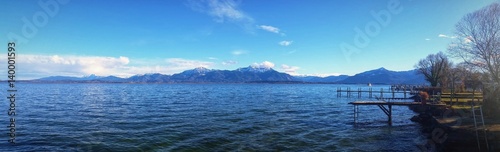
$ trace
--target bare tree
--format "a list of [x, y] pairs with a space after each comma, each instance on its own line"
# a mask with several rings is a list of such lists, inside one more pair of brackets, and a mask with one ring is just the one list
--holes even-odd
[[436, 54], [431, 54], [426, 57], [425, 59], [421, 59], [415, 67], [418, 71], [420, 73], [424, 75], [426, 79], [431, 85], [431, 86], [435, 87], [439, 85], [443, 86], [446, 81], [446, 76], [449, 69], [452, 65], [452, 64], [445, 55], [441, 52], [440, 52]]
[[500, 84], [500, 3], [494, 3], [475, 12], [466, 15], [456, 25], [456, 33], [458, 37], [456, 42], [450, 45], [449, 52], [453, 55], [462, 58], [466, 64], [472, 65], [488, 75], [488, 80]]
[[484, 76], [483, 80], [485, 100], [484, 104], [488, 111], [492, 112], [497, 111], [500, 107], [499, 101], [500, 93], [500, 13], [500, 3], [494, 3], [481, 9], [466, 15], [456, 24], [456, 33], [458, 37], [454, 43], [450, 45], [449, 52], [453, 55], [462, 58], [466, 64], [470, 65], [481, 71]]
[[449, 78], [445, 81], [447, 81], [447, 85], [442, 87], [445, 87], [450, 89], [450, 92], [461, 92], [464, 90], [465, 86], [464, 82], [465, 76], [464, 74], [466, 74], [465, 70], [458, 65], [456, 67], [452, 68], [451, 68], [446, 77]]
[[462, 92], [467, 91], [476, 90], [480, 89], [481, 83], [481, 78], [482, 74], [478, 72], [474, 68], [469, 65], [462, 62], [462, 63], [457, 64], [452, 68], [450, 68], [448, 73], [447, 74], [447, 87], [451, 89], [451, 91], [458, 92]]

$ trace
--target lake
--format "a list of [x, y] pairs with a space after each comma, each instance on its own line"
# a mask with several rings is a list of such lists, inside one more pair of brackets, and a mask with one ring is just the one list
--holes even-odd
[[[367, 87], [362, 85], [302, 84], [42, 84], [18, 83], [16, 107], [16, 146], [8, 143], [8, 127], [1, 127], [0, 151], [212, 151], [419, 151], [418, 146], [426, 140], [420, 133], [420, 125], [409, 120], [415, 114], [406, 107], [393, 107], [393, 126], [386, 124], [387, 117], [377, 106], [360, 106], [360, 117], [355, 125], [353, 119], [353, 106], [347, 102], [362, 100], [373, 100], [366, 97], [356, 98], [336, 97], [337, 87]], [[4, 98], [1, 106], [4, 112], [0, 115], [0, 127], [9, 125], [7, 111], [9, 102]], [[379, 90], [390, 86], [373, 86], [374, 90]], [[6, 97], [6, 84], [1, 89], [2, 95]]]

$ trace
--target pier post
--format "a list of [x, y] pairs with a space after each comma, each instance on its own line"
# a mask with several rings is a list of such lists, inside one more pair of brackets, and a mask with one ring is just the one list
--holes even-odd
[[392, 123], [392, 104], [387, 104], [388, 108], [387, 108], [382, 104], [377, 104], [378, 107], [387, 115], [389, 124], [391, 125]]
[[337, 97], [341, 97], [341, 89], [342, 91], [341, 87], [337, 87]]
[[369, 88], [369, 98], [372, 98], [372, 88]]
[[358, 98], [361, 98], [361, 95], [362, 91], [361, 93], [361, 88], [358, 88]]
[[392, 89], [392, 98], [395, 98], [395, 91], [396, 90]]
[[404, 93], [404, 98], [407, 98], [407, 93], [406, 95], [407, 91], [405, 88]]
[[354, 110], [353, 108], [354, 116], [353, 114], [354, 118], [354, 123], [358, 122], [357, 121], [358, 113], [357, 105], [355, 105], [353, 106]]
[[392, 105], [388, 105], [389, 110], [388, 119], [389, 124], [392, 124]]
[[380, 94], [380, 98], [383, 98], [383, 88], [381, 88]]
[[347, 89], [347, 96], [349, 99], [351, 94], [350, 90], [351, 90], [349, 86]]

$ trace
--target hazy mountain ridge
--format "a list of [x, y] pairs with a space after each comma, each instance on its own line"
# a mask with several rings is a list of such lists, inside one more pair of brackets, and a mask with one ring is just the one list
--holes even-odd
[[365, 84], [369, 83], [376, 84], [422, 84], [427, 83], [423, 75], [417, 73], [417, 70], [401, 71], [391, 71], [384, 68], [380, 68], [378, 69], [372, 70], [360, 73], [353, 76], [351, 76], [341, 81], [338, 81], [338, 83], [353, 84]]
[[348, 75], [340, 75], [338, 76], [329, 76], [325, 77], [311, 76], [296, 76], [296, 80], [297, 79], [304, 82], [324, 83], [331, 83], [341, 81], [349, 77]]
[[360, 73], [353, 76], [344, 75], [323, 77], [311, 76], [292, 76], [286, 73], [282, 73], [270, 68], [263, 68], [248, 66], [250, 67], [241, 68], [234, 70], [218, 70], [203, 68], [202, 67], [184, 71], [183, 72], [171, 75], [166, 75], [158, 73], [135, 75], [128, 78], [122, 78], [114, 76], [109, 76], [105, 77], [93, 75], [82, 77], [54, 76], [47, 77], [34, 80], [29, 80], [35, 82], [92, 82], [115, 83], [235, 83], [258, 82], [283, 82], [306, 83], [328, 83], [351, 84], [365, 84], [369, 83], [378, 84], [422, 84], [426, 82], [423, 76], [416, 73], [416, 70], [402, 71], [391, 71], [384, 68], [381, 68]]
[[[107, 78], [106, 77], [98, 76], [92, 74], [88, 76], [79, 77], [61, 76], [52, 76], [38, 79], [36, 80], [47, 81], [79, 81], [94, 80], [103, 78]], [[115, 77], [113, 76], [107, 76], [110, 77]]]

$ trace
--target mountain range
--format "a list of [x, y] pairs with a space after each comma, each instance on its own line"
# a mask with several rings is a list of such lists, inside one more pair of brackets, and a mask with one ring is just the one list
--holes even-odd
[[391, 71], [384, 68], [381, 68], [360, 73], [353, 76], [344, 75], [323, 77], [311, 76], [293, 76], [286, 73], [279, 72], [271, 68], [256, 67], [248, 66], [250, 67], [241, 68], [234, 70], [217, 70], [204, 68], [202, 67], [189, 70], [179, 73], [171, 75], [166, 75], [158, 73], [137, 75], [132, 76], [128, 78], [122, 78], [114, 76], [107, 76], [107, 77], [92, 75], [81, 77], [55, 76], [47, 77], [28, 81], [35, 82], [70, 82], [93, 83], [264, 83], [328, 83], [351, 84], [365, 84], [369, 83], [376, 84], [422, 84], [427, 83], [425, 80], [423, 75], [418, 74], [416, 70], [402, 71]]

